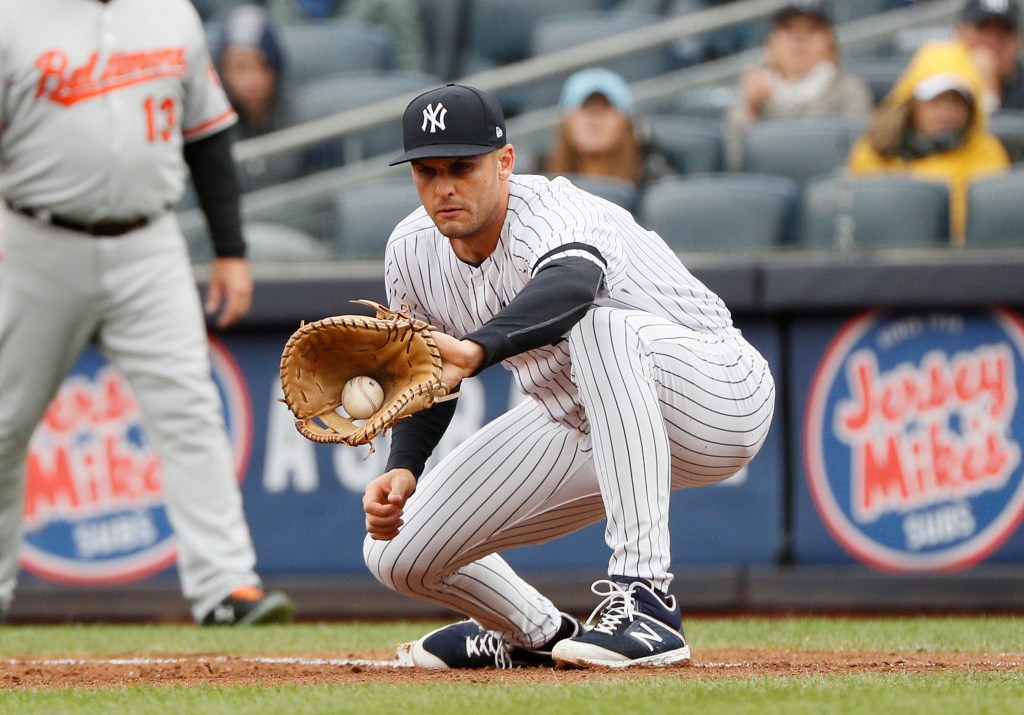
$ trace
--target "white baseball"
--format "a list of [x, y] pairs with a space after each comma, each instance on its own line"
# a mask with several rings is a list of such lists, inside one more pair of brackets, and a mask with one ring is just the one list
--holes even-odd
[[344, 386], [342, 394], [342, 405], [351, 419], [365, 419], [370, 417], [382, 407], [384, 402], [384, 390], [376, 380], [368, 376], [357, 376], [350, 379]]

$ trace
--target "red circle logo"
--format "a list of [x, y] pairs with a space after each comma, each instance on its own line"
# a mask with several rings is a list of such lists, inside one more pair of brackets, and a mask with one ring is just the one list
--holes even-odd
[[864, 314], [848, 322], [833, 339], [814, 376], [807, 404], [804, 443], [807, 478], [814, 504], [829, 532], [847, 552], [864, 562], [883, 569], [901, 571], [932, 571], [962, 568], [985, 559], [1005, 541], [1024, 518], [1024, 476], [1021, 471], [1024, 407], [1019, 399], [1019, 379], [1024, 373], [1024, 328], [1020, 317], [1007, 310], [973, 314]]

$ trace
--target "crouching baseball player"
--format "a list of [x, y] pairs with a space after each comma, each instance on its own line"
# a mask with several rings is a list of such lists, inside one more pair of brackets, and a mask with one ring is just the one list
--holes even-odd
[[[392, 163], [408, 163], [422, 204], [393, 230], [386, 248], [385, 281], [390, 305], [438, 328], [433, 335], [443, 360], [443, 383], [450, 388], [492, 364], [503, 363], [529, 397], [466, 440], [426, 474], [423, 466], [455, 413], [455, 401], [440, 402], [396, 424], [386, 472], [367, 485], [363, 501], [366, 517], [365, 563], [379, 581], [398, 592], [456, 609], [471, 619], [432, 632], [409, 646], [411, 663], [424, 668], [506, 667], [529, 664], [617, 667], [679, 663], [690, 659], [677, 598], [670, 594], [669, 502], [671, 489], [712, 484], [731, 476], [752, 459], [765, 439], [773, 413], [774, 384], [766, 362], [734, 326], [723, 302], [690, 274], [660, 237], [638, 225], [629, 213], [562, 180], [513, 174], [515, 150], [507, 141], [502, 108], [493, 96], [468, 86], [449, 85], [414, 98], [404, 114], [404, 153]], [[605, 518], [609, 576], [592, 587], [601, 600], [586, 626], [563, 612], [512, 570], [497, 552], [553, 539]]]

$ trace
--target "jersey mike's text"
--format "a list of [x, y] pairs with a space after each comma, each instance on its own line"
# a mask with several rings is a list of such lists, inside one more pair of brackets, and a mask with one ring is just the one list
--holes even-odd
[[25, 508], [25, 522], [28, 527], [54, 519], [78, 517], [144, 507], [162, 502], [161, 464], [148, 445], [141, 441], [141, 423], [137, 402], [118, 373], [108, 367], [102, 367], [94, 381], [75, 376], [67, 380], [50, 405], [35, 435], [28, 454]]
[[1008, 434], [1017, 399], [1012, 353], [1006, 345], [988, 345], [950, 356], [940, 351], [928, 352], [917, 366], [908, 361], [882, 373], [875, 354], [868, 349], [853, 353], [847, 364], [847, 377], [851, 396], [837, 405], [834, 426], [837, 435], [851, 450], [851, 510], [857, 521], [868, 523], [889, 512], [901, 513], [939, 503], [959, 500], [1004, 487], [1020, 461], [1020, 447]]

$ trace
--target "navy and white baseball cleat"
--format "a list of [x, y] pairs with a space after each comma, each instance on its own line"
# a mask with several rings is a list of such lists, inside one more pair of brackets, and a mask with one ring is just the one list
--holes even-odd
[[398, 659], [400, 663], [426, 669], [463, 669], [494, 668], [505, 669], [513, 667], [509, 646], [501, 637], [483, 628], [473, 620], [467, 620], [445, 626], [429, 633], [417, 641], [399, 646]]
[[431, 632], [415, 642], [399, 645], [398, 662], [403, 665], [429, 669], [467, 669], [484, 668], [551, 667], [555, 665], [552, 656], [552, 647], [563, 640], [573, 637], [582, 632], [583, 627], [579, 620], [562, 613], [562, 623], [556, 636], [548, 643], [538, 648], [511, 646], [498, 635], [485, 629], [472, 620], [451, 624]]
[[554, 646], [552, 656], [556, 664], [563, 667], [593, 667], [616, 668], [639, 666], [658, 667], [687, 662], [690, 658], [690, 650], [682, 630], [679, 605], [673, 596], [662, 597], [644, 581], [599, 580], [592, 587], [593, 593], [605, 597], [592, 614], [588, 623], [590, 627], [579, 636], [561, 641]]

